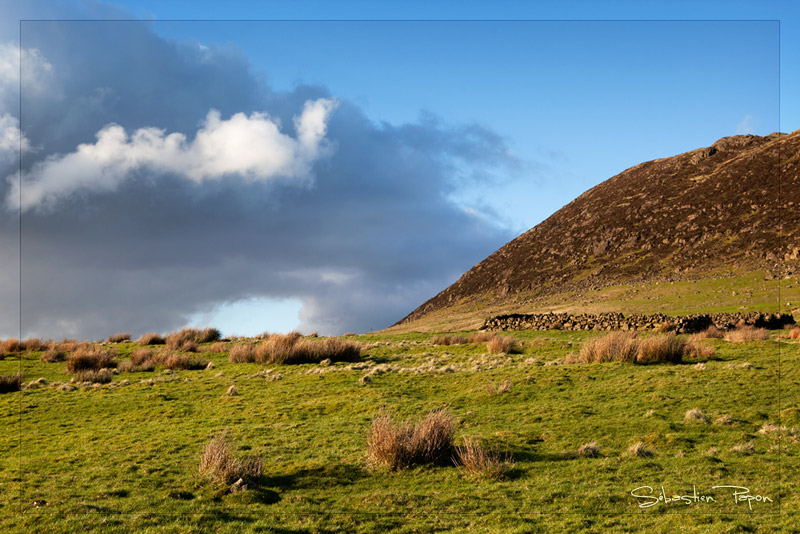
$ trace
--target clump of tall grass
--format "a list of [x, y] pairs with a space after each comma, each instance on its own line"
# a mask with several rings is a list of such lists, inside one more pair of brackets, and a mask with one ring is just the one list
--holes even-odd
[[294, 332], [289, 334], [273, 334], [267, 339], [256, 346], [251, 344], [244, 344], [234, 345], [229, 352], [229, 362], [234, 363], [247, 363], [254, 362], [266, 364], [290, 364], [319, 363], [325, 360], [332, 362], [344, 361], [349, 362], [360, 361], [361, 347], [359, 343], [336, 338], [327, 338], [323, 340], [303, 340], [299, 333]]
[[692, 335], [692, 339], [722, 339], [724, 336], [724, 332], [717, 327], [716, 325], [712, 324], [703, 331]]
[[116, 333], [108, 337], [108, 342], [112, 343], [116, 343], [127, 342], [131, 340], [131, 336], [129, 333], [125, 333], [119, 332], [121, 333]]
[[520, 352], [520, 348], [518, 342], [512, 336], [504, 336], [494, 335], [487, 343], [487, 351], [492, 354], [504, 353], [508, 354]]
[[385, 411], [373, 418], [367, 441], [368, 462], [375, 467], [381, 466], [393, 470], [405, 468], [413, 465], [430, 463], [437, 464], [445, 463], [450, 459], [453, 447], [454, 421], [448, 410], [441, 409], [430, 412], [417, 422], [395, 421], [389, 412]]
[[165, 340], [167, 347], [172, 350], [178, 350], [196, 352], [198, 344], [216, 341], [220, 339], [221, 335], [220, 331], [215, 328], [206, 328], [202, 330], [194, 328], [184, 328], [168, 335]]
[[111, 382], [113, 378], [113, 370], [106, 368], [101, 369], [89, 369], [76, 372], [74, 378], [74, 382], [86, 382], [102, 384]]
[[201, 476], [219, 484], [231, 484], [241, 479], [251, 483], [257, 483], [263, 472], [263, 458], [259, 456], [239, 457], [235, 454], [233, 444], [223, 432], [214, 436], [207, 442], [201, 455], [199, 466], [199, 472]]
[[113, 354], [109, 351], [96, 347], [85, 346], [87, 347], [80, 347], [67, 358], [66, 363], [66, 372], [70, 374], [88, 370], [97, 370], [105, 368], [112, 368], [117, 366], [116, 360]]
[[639, 342], [639, 346], [635, 361], [640, 364], [655, 363], [680, 363], [683, 357], [688, 351], [688, 342], [685, 338], [672, 334], [654, 336], [644, 339]]
[[513, 465], [511, 454], [507, 451], [502, 451], [496, 447], [491, 448], [484, 445], [478, 438], [465, 438], [462, 445], [456, 447], [453, 459], [456, 466], [467, 476], [474, 478], [500, 480], [506, 477]]
[[22, 374], [13, 374], [11, 375], [0, 375], [0, 393], [5, 393], [19, 391], [21, 387], [22, 383]]
[[67, 356], [68, 352], [55, 348], [50, 348], [40, 354], [40, 360], [47, 363], [60, 362], [65, 360]]
[[156, 333], [146, 333], [141, 336], [137, 342], [141, 345], [161, 345], [166, 343], [165, 339], [160, 335]]
[[639, 352], [639, 341], [635, 332], [613, 332], [604, 336], [592, 339], [585, 342], [582, 347], [579, 355], [576, 360], [581, 363], [597, 363], [617, 361], [631, 363], [635, 362]]
[[793, 340], [796, 340], [800, 339], [800, 328], [792, 328], [789, 333], [788, 337]]
[[15, 353], [23, 351], [20, 341], [16, 338], [8, 338], [8, 339], [0, 341], [0, 355], [6, 355]]
[[465, 336], [459, 335], [455, 335], [446, 334], [442, 335], [438, 335], [431, 338], [431, 343], [435, 345], [441, 345], [445, 346], [456, 345], [461, 345], [466, 344], [470, 341]]
[[20, 346], [21, 350], [29, 352], [46, 350], [48, 344], [38, 338], [29, 338], [20, 342]]
[[770, 338], [770, 334], [769, 331], [763, 328], [757, 328], [750, 326], [744, 326], [728, 332], [724, 335], [725, 340], [733, 342], [740, 342], [754, 340], [766, 340]]
[[469, 336], [469, 343], [485, 343], [491, 340], [495, 335], [495, 334], [485, 331], [480, 332], [475, 332]]
[[634, 443], [626, 449], [625, 454], [632, 457], [641, 457], [646, 458], [655, 456], [655, 451], [649, 447], [643, 442], [639, 441], [639, 442]]

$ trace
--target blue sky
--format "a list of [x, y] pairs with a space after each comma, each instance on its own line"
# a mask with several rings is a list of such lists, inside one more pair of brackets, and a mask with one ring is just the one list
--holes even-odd
[[[798, 10], [792, 2], [459, 2], [120, 2], [9, 3], [18, 19], [143, 19], [151, 23], [23, 22], [22, 48], [40, 51], [22, 62], [41, 79], [23, 83], [23, 132], [32, 147], [22, 158], [29, 191], [42, 191], [23, 215], [23, 330], [36, 335], [104, 336], [107, 330], [166, 330], [186, 324], [214, 324], [227, 333], [251, 334], [296, 328], [332, 333], [383, 328], [402, 317], [504, 243], [538, 223], [584, 191], [632, 165], [709, 145], [722, 136], [800, 128]], [[236, 124], [279, 131], [275, 146], [295, 146], [291, 167], [238, 167], [190, 144], [195, 135], [229, 132]], [[179, 155], [162, 148], [120, 145], [140, 157], [109, 178], [108, 168], [92, 169], [100, 156], [75, 168], [79, 144], [98, 146], [96, 135], [113, 122], [129, 135], [143, 127], [184, 134], [187, 144]], [[19, 290], [13, 257], [6, 258], [2, 296], [10, 301]], [[324, 132], [304, 146], [297, 120], [303, 116]], [[0, 42], [20, 42], [17, 22], [0, 25]], [[173, 213], [159, 212], [158, 197], [181, 205]], [[303, 115], [304, 105], [315, 102], [329, 115]], [[73, 258], [57, 274], [50, 269], [54, 257]], [[15, 317], [0, 317], [0, 331], [14, 331]], [[212, 130], [207, 113], [220, 110], [220, 130]], [[76, 169], [97, 179], [60, 180]], [[76, 292], [45, 290], [56, 279]], [[13, 247], [14, 221], [8, 217], [6, 241]], [[5, 117], [19, 117], [9, 98]], [[215, 246], [200, 255], [202, 239]], [[105, 258], [87, 265], [85, 257]]]

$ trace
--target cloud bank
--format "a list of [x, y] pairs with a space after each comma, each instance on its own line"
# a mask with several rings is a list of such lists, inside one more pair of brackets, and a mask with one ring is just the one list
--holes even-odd
[[[183, 326], [190, 316], [221, 303], [261, 297], [302, 301], [300, 329], [328, 334], [376, 329], [391, 325], [514, 236], [492, 214], [457, 204], [451, 198], [467, 184], [512, 172], [518, 164], [499, 134], [475, 124], [448, 125], [429, 113], [405, 125], [373, 122], [359, 106], [321, 86], [299, 85], [288, 91], [275, 91], [235, 47], [169, 42], [154, 34], [146, 23], [26, 22], [24, 48], [33, 50], [46, 78], [23, 79], [23, 130], [30, 148], [23, 156], [22, 273], [22, 335], [100, 337], [116, 332], [168, 331]], [[0, 335], [16, 335], [19, 313], [15, 305], [19, 282], [16, 259], [12, 253], [2, 259]], [[8, 202], [0, 212], [0, 245], [16, 251], [18, 211], [12, 207], [19, 178], [6, 169], [0, 182], [0, 195]], [[17, 118], [14, 107], [6, 105], [0, 112]], [[41, 18], [47, 18], [48, 3], [40, 5]]]
[[[249, 117], [241, 112], [224, 121], [217, 110], [210, 110], [192, 142], [182, 133], [167, 133], [162, 129], [153, 127], [141, 128], [129, 136], [121, 125], [107, 125], [96, 134], [97, 142], [90, 144], [80, 144], [75, 151], [65, 155], [56, 155], [34, 163], [31, 169], [23, 174], [22, 203], [19, 202], [19, 181], [17, 175], [7, 178], [11, 188], [6, 204], [10, 209], [20, 205], [23, 212], [36, 207], [51, 208], [59, 198], [81, 189], [94, 192], [114, 190], [134, 172], [169, 173], [179, 175], [195, 182], [238, 176], [250, 181], [269, 180], [277, 177], [292, 178], [307, 178], [316, 159], [325, 148], [322, 144], [329, 116], [336, 106], [335, 100], [321, 98], [306, 102], [301, 115], [294, 117], [297, 140], [280, 132], [279, 125], [263, 113], [252, 113]], [[13, 133], [0, 138], [0, 151], [6, 146], [6, 138], [13, 137]], [[13, 139], [13, 148], [17, 148], [18, 140]], [[0, 134], [4, 124], [0, 116]]]

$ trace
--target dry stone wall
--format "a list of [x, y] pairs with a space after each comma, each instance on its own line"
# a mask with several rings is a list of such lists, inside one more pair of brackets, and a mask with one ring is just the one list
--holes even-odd
[[583, 314], [551, 313], [545, 314], [509, 314], [494, 316], [487, 319], [481, 329], [492, 330], [634, 330], [659, 328], [663, 323], [670, 323], [673, 330], [679, 333], [692, 333], [702, 331], [713, 325], [722, 330], [727, 330], [742, 325], [773, 329], [779, 329], [787, 325], [796, 324], [792, 314], [771, 314], [756, 312], [746, 313], [728, 313], [698, 314], [682, 316], [668, 316], [664, 314], [631, 314], [626, 316], [621, 313]]

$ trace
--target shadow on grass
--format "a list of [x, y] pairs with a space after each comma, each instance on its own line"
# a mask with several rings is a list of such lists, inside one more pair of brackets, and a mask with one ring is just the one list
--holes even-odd
[[316, 487], [324, 487], [349, 485], [368, 474], [361, 466], [350, 464], [332, 464], [310, 468], [303, 468], [289, 474], [274, 476], [263, 476], [261, 485], [278, 488], [283, 490]]

